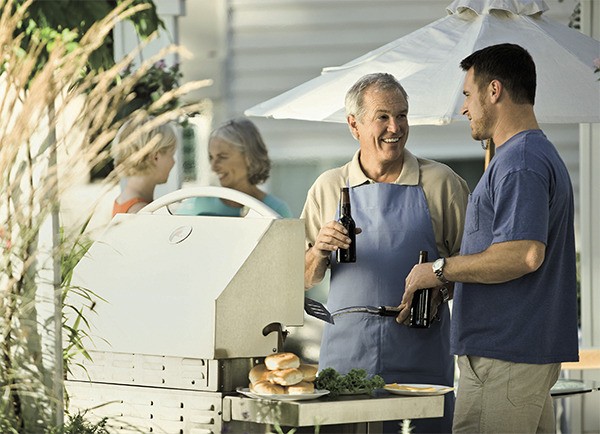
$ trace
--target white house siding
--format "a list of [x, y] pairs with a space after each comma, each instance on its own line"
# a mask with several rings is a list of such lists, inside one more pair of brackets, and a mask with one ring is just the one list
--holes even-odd
[[[323, 67], [340, 65], [445, 16], [450, 0], [188, 0], [186, 4], [187, 13], [181, 22], [181, 42], [194, 52], [196, 59], [182, 63], [187, 79], [215, 78], [215, 86], [196, 95], [210, 98], [214, 108], [214, 122], [218, 123], [230, 117], [243, 115], [244, 110], [294, 87], [319, 75]], [[288, 201], [296, 215], [300, 212], [308, 188], [320, 171], [348, 160], [358, 145], [351, 137], [345, 125], [315, 122], [253, 118], [263, 133], [274, 162], [273, 174], [267, 188]], [[469, 159], [473, 161], [471, 177], [478, 176], [479, 160], [483, 165], [483, 150], [470, 137], [465, 123], [458, 123], [447, 127], [421, 126], [412, 128], [408, 148], [418, 155], [441, 160]], [[576, 125], [542, 126], [558, 147], [568, 165], [576, 191], [578, 184], [578, 130]], [[575, 5], [575, 0], [548, 0], [550, 17], [566, 24]], [[200, 32], [206, 35], [209, 28], [212, 32], [205, 42]]]

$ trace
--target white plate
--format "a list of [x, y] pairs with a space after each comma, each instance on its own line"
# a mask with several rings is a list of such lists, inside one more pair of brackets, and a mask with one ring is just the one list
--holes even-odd
[[315, 392], [310, 394], [294, 394], [290, 395], [286, 394], [260, 394], [250, 391], [249, 388], [244, 388], [238, 387], [236, 391], [250, 398], [265, 399], [285, 401], [292, 401], [309, 400], [316, 399], [329, 394], [329, 390], [315, 390]]
[[442, 385], [420, 384], [400, 384], [394, 383], [392, 384], [386, 384], [384, 387], [385, 390], [391, 393], [401, 395], [423, 396], [432, 395], [441, 395], [450, 392], [454, 388]]

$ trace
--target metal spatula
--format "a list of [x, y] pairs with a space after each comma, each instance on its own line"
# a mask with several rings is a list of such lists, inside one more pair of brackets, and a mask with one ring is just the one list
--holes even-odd
[[329, 323], [334, 324], [334, 321], [330, 312], [326, 309], [324, 305], [317, 301], [309, 298], [305, 296], [304, 306], [305, 312], [309, 315], [322, 320]]
[[395, 317], [399, 314], [400, 310], [398, 307], [388, 306], [350, 306], [352, 307], [343, 308], [336, 311], [331, 314], [332, 318], [333, 317], [344, 314], [353, 313], [367, 313], [375, 315], [391, 317]]

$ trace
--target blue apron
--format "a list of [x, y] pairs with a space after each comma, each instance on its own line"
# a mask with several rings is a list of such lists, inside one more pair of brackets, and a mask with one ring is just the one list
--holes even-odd
[[[331, 258], [331, 281], [327, 305], [330, 312], [350, 306], [398, 306], [402, 299], [406, 277], [419, 258], [419, 250], [427, 250], [431, 262], [439, 257], [427, 202], [422, 187], [383, 183], [373, 183], [350, 188], [350, 201], [354, 220], [362, 232], [356, 236], [356, 263], [337, 264], [334, 252]], [[450, 351], [450, 316], [448, 304], [444, 303], [437, 308], [440, 321], [433, 321], [429, 329], [415, 329], [396, 323], [395, 318], [361, 313], [351, 313], [335, 316], [335, 324], [325, 324], [319, 359], [319, 371], [330, 366], [345, 375], [351, 368], [362, 368], [370, 375], [378, 374], [388, 383], [416, 383], [454, 385], [454, 361]], [[447, 394], [444, 418], [422, 420], [436, 423], [435, 427], [420, 430], [417, 422], [417, 430], [421, 432], [450, 432], [454, 400]]]
[[[331, 280], [327, 308], [332, 312], [345, 307], [366, 305], [377, 306], [383, 305], [398, 306], [403, 296], [406, 276], [418, 261], [420, 250], [427, 250], [431, 262], [439, 257], [428, 206], [422, 187], [383, 183], [372, 183], [351, 188], [350, 195], [353, 219], [362, 232], [356, 236], [357, 250], [357, 263], [338, 264], [333, 253], [331, 260]], [[454, 381], [454, 361], [449, 349], [450, 316], [447, 304], [441, 304], [438, 310], [439, 321], [434, 321], [429, 329], [415, 329], [396, 323], [395, 318], [362, 313], [349, 313], [336, 316], [334, 325], [326, 324], [323, 335], [318, 368], [332, 367], [342, 374], [353, 368], [364, 368], [369, 375], [379, 374], [386, 382], [440, 384], [452, 386]]]

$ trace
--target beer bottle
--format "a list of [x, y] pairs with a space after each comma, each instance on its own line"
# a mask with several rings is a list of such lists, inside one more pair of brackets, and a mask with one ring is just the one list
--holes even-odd
[[340, 194], [339, 217], [338, 221], [345, 227], [348, 232], [348, 236], [351, 240], [348, 249], [337, 249], [336, 254], [337, 263], [351, 263], [356, 262], [356, 244], [355, 240], [356, 235], [355, 232], [356, 226], [351, 214], [350, 195], [348, 187], [341, 187]]
[[[431, 289], [420, 289], [415, 292], [410, 309], [410, 327], [419, 328], [429, 328], [431, 321], [430, 315], [431, 313]], [[419, 258], [419, 263], [424, 263], [428, 261], [428, 251], [420, 251]]]

